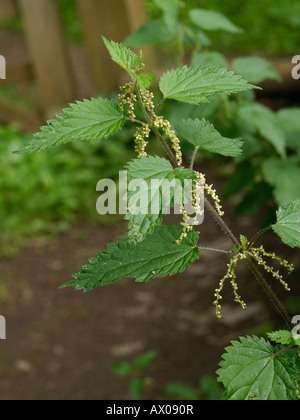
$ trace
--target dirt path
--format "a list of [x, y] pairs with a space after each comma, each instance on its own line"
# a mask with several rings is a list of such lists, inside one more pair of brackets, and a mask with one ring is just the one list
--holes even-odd
[[[5, 260], [0, 262], [1, 296], [1, 314], [7, 318], [7, 341], [0, 341], [0, 399], [127, 399], [126, 380], [120, 379], [111, 374], [108, 368], [110, 364], [131, 359], [142, 352], [154, 349], [160, 354], [148, 373], [155, 379], [144, 398], [162, 398], [165, 384], [172, 380], [180, 380], [196, 386], [201, 375], [214, 373], [224, 348], [230, 341], [265, 322], [278, 319], [264, 294], [242, 265], [239, 274], [241, 290], [248, 304], [248, 311], [241, 311], [232, 299], [232, 293], [229, 286], [224, 294], [223, 321], [216, 321], [212, 304], [214, 289], [226, 268], [226, 256], [215, 259], [214, 253], [203, 253], [200, 261], [181, 274], [171, 278], [157, 279], [147, 284], [138, 284], [128, 280], [84, 294], [70, 289], [58, 290], [59, 286], [70, 279], [71, 275], [91, 256], [124, 233], [126, 226], [108, 227], [86, 225], [75, 228], [54, 242], [38, 241], [14, 260]], [[222, 236], [216, 224], [208, 216], [201, 230], [204, 245], [229, 248], [230, 244]], [[240, 219], [236, 229], [252, 231], [247, 219]]]

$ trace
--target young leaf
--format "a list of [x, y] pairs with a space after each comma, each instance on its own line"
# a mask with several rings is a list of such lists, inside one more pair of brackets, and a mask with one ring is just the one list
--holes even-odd
[[144, 91], [145, 91], [151, 86], [155, 79], [155, 75], [151, 73], [144, 73], [140, 74], [135, 74], [134, 76], [140, 88]]
[[241, 146], [242, 148], [243, 142], [239, 139], [231, 139], [223, 137], [214, 127], [213, 125], [203, 118], [202, 120], [197, 119], [193, 120], [191, 119], [182, 121], [176, 124], [176, 130], [179, 136], [180, 136], [192, 144], [210, 152], [222, 154], [221, 155], [234, 157], [240, 155], [242, 151]]
[[241, 338], [239, 342], [234, 341], [231, 346], [226, 349], [227, 352], [223, 355], [223, 360], [220, 364], [220, 368], [217, 373], [219, 376], [218, 380], [223, 383], [226, 389], [224, 400], [298, 400], [297, 391], [299, 378], [299, 374], [295, 368], [292, 361], [285, 354], [275, 356], [276, 352], [270, 343], [261, 338], [254, 336], [253, 337]]
[[193, 66], [189, 67], [185, 66], [184, 67], [164, 73], [160, 80], [160, 89], [166, 99], [172, 99], [186, 103], [198, 105], [198, 104], [210, 102], [217, 93], [232, 94], [254, 88], [256, 87], [248, 84], [248, 82], [232, 72], [227, 72], [224, 68], [200, 66]]
[[278, 331], [270, 333], [267, 334], [270, 340], [276, 343], [283, 345], [290, 345], [293, 341], [292, 332], [287, 330], [281, 330], [279, 331]]
[[[128, 192], [128, 212], [124, 219], [129, 220], [129, 238], [136, 242], [142, 241], [158, 225], [162, 223], [162, 218], [174, 204], [174, 200], [180, 205], [183, 201], [183, 192], [182, 187], [184, 179], [195, 179], [195, 172], [182, 168], [177, 168], [173, 169], [171, 164], [168, 160], [158, 157], [148, 156], [133, 160], [127, 167], [129, 186], [135, 181], [137, 182], [133, 191]], [[135, 191], [139, 188], [138, 192]]]
[[145, 241], [136, 244], [126, 238], [117, 240], [116, 244], [109, 244], [107, 250], [99, 252], [97, 257], [91, 259], [89, 264], [82, 267], [79, 273], [74, 275], [74, 280], [61, 287], [73, 287], [77, 290], [89, 291], [98, 287], [110, 284], [122, 279], [129, 278], [134, 278], [139, 282], [146, 282], [158, 277], [170, 275], [170, 276], [183, 271], [195, 261], [199, 258], [200, 252], [197, 244], [199, 235], [194, 231], [190, 232], [180, 245], [174, 242], [180, 237], [181, 231], [181, 226], [163, 225], [155, 229], [152, 235], [149, 235]]
[[261, 57], [242, 57], [234, 60], [232, 66], [233, 70], [251, 83], [257, 84], [269, 79], [275, 80], [281, 82], [282, 80], [281, 76], [271, 62]]
[[220, 13], [211, 10], [203, 9], [197, 8], [199, 9], [194, 9], [190, 11], [190, 17], [193, 23], [203, 30], [209, 31], [213, 31], [222, 30], [232, 33], [240, 33], [244, 31], [232, 23], [227, 17]]
[[49, 122], [47, 126], [41, 128], [41, 132], [34, 135], [34, 139], [23, 149], [19, 152], [31, 153], [62, 145], [73, 140], [101, 140], [110, 136], [121, 129], [126, 121], [119, 106], [115, 102], [101, 98], [97, 99], [93, 98], [90, 100], [86, 100], [72, 104], [70, 108], [64, 110], [64, 114], [57, 115], [57, 119]]
[[300, 247], [300, 200], [294, 201], [288, 203], [277, 211], [277, 223], [272, 226], [273, 231], [280, 237], [283, 242], [293, 248]]
[[131, 72], [135, 70], [138, 64], [139, 59], [137, 55], [131, 50], [124, 45], [113, 41], [109, 41], [104, 37], [102, 37], [106, 47], [111, 55], [112, 60], [122, 67], [125, 71]]

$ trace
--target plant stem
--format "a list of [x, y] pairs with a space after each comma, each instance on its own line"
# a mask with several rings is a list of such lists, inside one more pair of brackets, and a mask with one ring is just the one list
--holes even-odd
[[271, 288], [260, 272], [255, 264], [249, 256], [246, 257], [246, 262], [254, 275], [260, 284], [271, 300], [273, 304], [287, 324], [293, 329], [294, 328], [294, 324], [293, 324], [291, 319], [283, 305], [275, 293]]
[[246, 249], [247, 250], [251, 249], [251, 248], [254, 244], [258, 238], [268, 231], [272, 229], [272, 226], [269, 226], [263, 229], [255, 235], [249, 243]]
[[145, 105], [141, 96], [140, 90], [138, 85], [136, 85], [137, 94], [139, 103], [149, 125], [153, 124], [152, 123], [152, 121], [147, 112]]
[[173, 165], [178, 168], [178, 164], [176, 158], [168, 144], [163, 137], [157, 128], [152, 125], [151, 127], [154, 133], [158, 139], [159, 140], [169, 156], [171, 160]]
[[276, 357], [281, 355], [282, 354], [283, 354], [288, 351], [291, 350], [298, 348], [298, 346], [296, 345], [291, 345], [288, 347], [283, 349], [272, 355], [273, 360]]
[[155, 111], [155, 112], [157, 115], [160, 110], [165, 101], [165, 100], [164, 96], [158, 105]]
[[231, 252], [229, 251], [218, 249], [207, 247], [199, 247], [199, 250], [202, 251], [208, 251], [222, 253], [226, 254], [230, 254]]
[[190, 165], [190, 170], [193, 170], [196, 157], [197, 154], [199, 150], [199, 146], [196, 146], [194, 151], [192, 157]]
[[137, 119], [132, 120], [130, 117], [125, 117], [127, 121], [128, 121], [144, 126], [145, 124], [146, 123], [142, 121]]

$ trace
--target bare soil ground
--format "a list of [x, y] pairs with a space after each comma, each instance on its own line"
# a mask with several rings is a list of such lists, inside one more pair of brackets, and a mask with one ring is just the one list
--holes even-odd
[[[154, 399], [164, 398], [164, 388], [166, 383], [174, 380], [183, 381], [195, 386], [201, 376], [215, 373], [225, 347], [231, 340], [252, 332], [263, 323], [272, 321], [274, 325], [282, 326], [282, 322], [257, 283], [242, 264], [239, 270], [239, 281], [242, 295], [248, 305], [248, 310], [243, 311], [233, 301], [232, 292], [228, 286], [224, 295], [223, 317], [221, 321], [216, 319], [213, 304], [214, 290], [226, 270], [227, 256], [204, 252], [199, 261], [183, 273], [174, 277], [154, 280], [146, 284], [138, 284], [131, 280], [124, 280], [114, 285], [101, 288], [86, 294], [69, 289], [59, 290], [59, 286], [68, 281], [73, 273], [100, 249], [125, 233], [126, 225], [106, 227], [87, 224], [73, 228], [56, 241], [36, 240], [15, 259], [0, 261], [0, 276], [2, 288], [0, 313], [7, 318], [7, 341], [0, 341], [0, 399], [29, 400], [127, 399], [127, 380], [118, 378], [110, 372], [109, 367], [112, 363], [129, 360], [146, 351], [154, 349], [158, 351], [158, 357], [148, 373], [153, 379], [144, 397]], [[205, 222], [201, 227], [202, 244], [220, 248], [230, 249], [230, 244], [207, 214]], [[242, 231], [250, 236], [256, 230], [247, 218], [241, 218], [235, 221], [234, 229], [236, 233]], [[270, 249], [279, 246], [277, 250], [281, 255], [283, 251], [271, 235], [267, 240]], [[296, 276], [291, 282], [295, 294], [297, 290]], [[297, 262], [297, 254], [291, 253], [290, 258]], [[287, 296], [278, 288], [282, 297]]]

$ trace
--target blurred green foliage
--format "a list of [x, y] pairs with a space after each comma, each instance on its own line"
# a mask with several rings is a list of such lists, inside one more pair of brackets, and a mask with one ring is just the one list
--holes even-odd
[[[117, 136], [101, 144], [94, 142], [75, 142], [53, 151], [37, 153], [31, 155], [21, 154], [16, 154], [12, 152], [19, 149], [30, 139], [29, 135], [22, 134], [17, 127], [0, 125], [0, 222], [1, 228], [0, 243], [0, 255], [14, 255], [26, 239], [43, 235], [56, 234], [66, 229], [69, 225], [86, 219], [106, 221], [104, 217], [97, 214], [96, 209], [96, 201], [99, 195], [96, 191], [96, 183], [103, 178], [118, 179], [118, 172], [130, 158], [127, 145], [131, 138], [131, 131], [126, 129]], [[107, 221], [115, 221], [114, 217], [110, 216]]]
[[[266, 56], [287, 55], [294, 55], [299, 51], [300, 41], [300, 2], [297, 0], [265, 0], [260, 1], [254, 0], [183, 0], [181, 3], [182, 8], [181, 13], [181, 19], [184, 21], [188, 19], [188, 13], [191, 8], [201, 8], [210, 9], [224, 14], [239, 27], [243, 28], [244, 32], [238, 35], [223, 32], [221, 37], [219, 31], [209, 34], [214, 47], [220, 51], [241, 52], [247, 53], [254, 52], [263, 52]], [[150, 18], [156, 18], [160, 16], [161, 12], [154, 0], [145, 0], [148, 12]]]
[[[251, 52], [264, 52], [267, 56], [284, 55], [294, 55], [299, 52], [300, 38], [300, 0], [264, 0], [260, 1], [254, 0], [182, 0], [181, 3], [182, 8], [181, 15], [183, 20], [188, 18], [188, 11], [192, 8], [200, 8], [211, 9], [222, 13], [232, 20], [236, 25], [244, 29], [244, 33], [240, 33], [238, 37], [233, 34], [223, 33], [221, 38], [219, 32], [215, 32], [210, 36], [213, 42], [214, 47], [223, 51], [230, 51], [250, 53]], [[82, 41], [82, 29], [76, 5], [76, 0], [57, 0], [57, 2], [66, 34], [69, 40], [77, 42]], [[158, 18], [161, 12], [154, 0], [144, 0], [150, 18]], [[18, 17], [5, 22], [0, 22], [0, 27], [5, 27], [15, 30], [22, 30], [22, 20]]]

